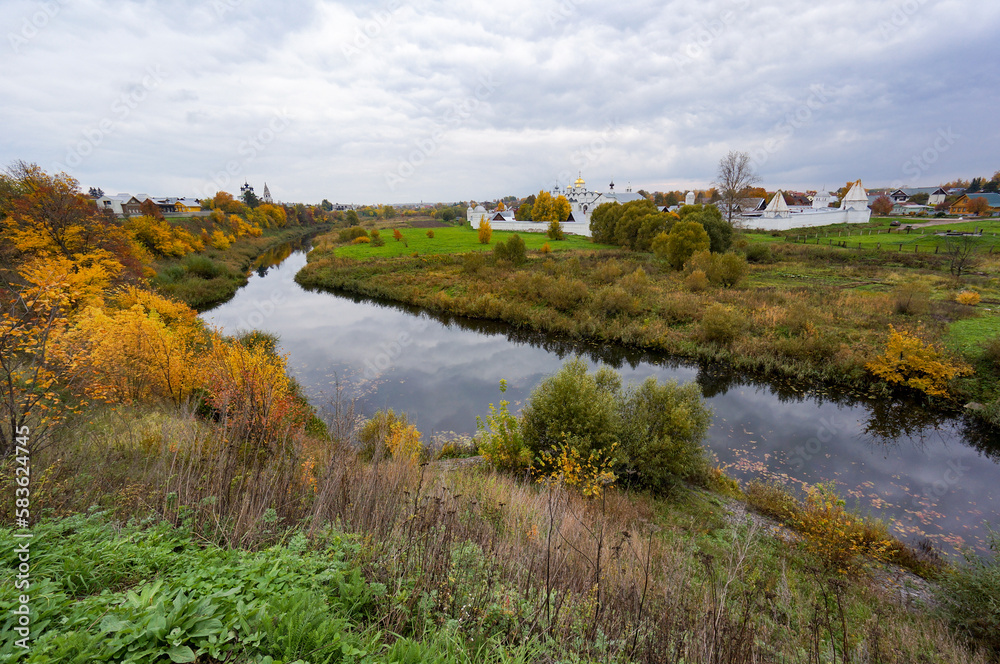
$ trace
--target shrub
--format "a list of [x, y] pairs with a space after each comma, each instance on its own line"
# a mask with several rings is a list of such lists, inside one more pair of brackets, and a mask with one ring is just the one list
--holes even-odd
[[433, 239], [435, 235], [433, 229], [429, 229], [426, 231], [426, 235], [429, 239]]
[[804, 549], [817, 556], [827, 569], [844, 574], [856, 567], [860, 559], [887, 560], [890, 556], [890, 548], [893, 543], [885, 522], [861, 518], [845, 510], [845, 502], [837, 495], [835, 485], [831, 483], [810, 487], [800, 510], [788, 517], [789, 524], [804, 536], [800, 543]]
[[400, 241], [404, 238], [401, 232], [398, 228], [394, 228], [393, 231], [393, 236], [396, 241]]
[[545, 242], [540, 249], [540, 252], [544, 255], [550, 254], [552, 250], [548, 242]]
[[380, 233], [377, 229], [372, 229], [370, 236], [370, 241], [372, 246], [379, 247], [384, 246], [385, 242]]
[[588, 286], [581, 280], [561, 276], [554, 280], [549, 279], [544, 288], [542, 294], [546, 301], [556, 308], [562, 311], [569, 311], [573, 309], [588, 296]]
[[489, 244], [492, 236], [492, 229], [489, 221], [483, 218], [480, 222], [478, 229], [478, 239], [481, 244]]
[[704, 270], [696, 269], [688, 275], [685, 281], [685, 286], [693, 292], [701, 291], [709, 287], [709, 282], [708, 278]]
[[[499, 410], [492, 403], [488, 406], [490, 412], [485, 422], [477, 415], [477, 429], [480, 441], [479, 451], [488, 463], [500, 470], [523, 470], [531, 465], [531, 453], [525, 445], [519, 422], [508, 410], [509, 402], [501, 399]], [[500, 392], [505, 394], [507, 387], [506, 380], [500, 380]]]
[[623, 269], [621, 265], [617, 260], [611, 259], [600, 264], [592, 273], [592, 278], [596, 281], [607, 284], [616, 281], [623, 273]]
[[700, 326], [701, 337], [705, 340], [725, 344], [730, 342], [737, 337], [742, 330], [742, 321], [736, 312], [720, 303], [714, 303], [705, 310]]
[[185, 271], [202, 279], [212, 279], [223, 275], [226, 271], [225, 267], [216, 263], [207, 257], [200, 255], [188, 255], [183, 262], [183, 266]]
[[970, 306], [975, 306], [980, 302], [981, 298], [978, 292], [970, 291], [961, 291], [956, 297], [956, 301], [960, 304]]
[[354, 226], [349, 228], [340, 230], [338, 233], [338, 240], [342, 243], [352, 242], [355, 238], [364, 236], [367, 237], [368, 233], [365, 229], [359, 226]]
[[638, 302], [620, 286], [607, 286], [602, 288], [595, 294], [592, 307], [604, 317], [612, 318], [623, 314], [628, 315], [635, 313], [638, 308]]
[[522, 414], [522, 430], [525, 444], [541, 462], [538, 467], [545, 473], [561, 472], [584, 479], [588, 477], [613, 481], [614, 477], [603, 473], [611, 471], [640, 485], [656, 490], [665, 488], [678, 479], [700, 479], [707, 476], [708, 462], [703, 446], [712, 415], [704, 404], [697, 383], [680, 386], [675, 382], [659, 383], [652, 377], [639, 386], [624, 390], [618, 374], [605, 368], [589, 374], [586, 364], [578, 358], [565, 363], [558, 373], [542, 382], [531, 396]]
[[[969, 552], [966, 556], [966, 563], [944, 578], [940, 584], [940, 595], [943, 613], [955, 628], [989, 647], [995, 652], [1000, 652], [1000, 567], [1000, 559], [986, 559]], [[1000, 534], [991, 531], [989, 537], [991, 548], [996, 551], [1000, 550]]]
[[662, 233], [653, 243], [653, 248], [659, 258], [667, 260], [673, 268], [678, 270], [682, 268], [684, 264], [695, 252], [710, 249], [710, 239], [707, 233], [700, 223], [687, 221], [680, 221], [673, 225], [664, 242], [658, 241], [663, 237]]
[[371, 238], [367, 236], [360, 236], [355, 238], [351, 242], [351, 244], [367, 244], [371, 242]]
[[494, 255], [497, 260], [505, 260], [510, 261], [513, 265], [518, 266], [526, 262], [526, 250], [524, 242], [517, 234], [513, 234], [506, 242], [499, 242], [494, 248]]
[[984, 345], [982, 358], [987, 364], [989, 366], [995, 370], [1000, 370], [1000, 335], [987, 341]]
[[709, 275], [712, 280], [725, 287], [730, 288], [735, 286], [744, 278], [748, 271], [747, 261], [739, 255], [733, 252], [729, 252], [723, 255], [713, 254], [713, 274]]
[[770, 247], [765, 244], [751, 244], [745, 248], [745, 257], [748, 263], [770, 263], [774, 261], [774, 257]]
[[661, 383], [651, 377], [638, 386], [629, 388], [620, 400], [619, 408], [621, 429], [619, 436], [621, 451], [625, 459], [624, 473], [635, 478], [641, 485], [655, 490], [666, 488], [678, 479], [697, 481], [703, 483], [707, 479], [710, 466], [703, 444], [711, 422], [711, 410], [704, 404], [700, 388], [694, 381], [682, 386], [675, 381]]
[[971, 368], [962, 364], [952, 363], [935, 347], [907, 331], [899, 332], [890, 324], [890, 334], [884, 354], [866, 365], [867, 369], [890, 384], [903, 386], [920, 391], [930, 396], [948, 397], [948, 382], [955, 377], [972, 373]]
[[610, 369], [602, 369], [593, 374], [588, 372], [586, 363], [580, 358], [566, 362], [559, 372], [543, 381], [535, 388], [522, 412], [522, 432], [524, 443], [536, 458], [543, 452], [554, 453], [562, 443], [568, 444], [586, 457], [596, 450], [609, 451], [620, 427], [616, 397], [621, 391], [621, 378]]
[[388, 458], [404, 461], [417, 461], [422, 452], [421, 436], [414, 425], [409, 424], [405, 412], [398, 415], [391, 409], [378, 411], [362, 425], [358, 438], [360, 444], [359, 455], [366, 460], [379, 460]]
[[637, 295], [644, 291], [649, 285], [649, 280], [645, 271], [640, 267], [620, 280], [619, 285], [632, 295]]
[[561, 223], [557, 220], [551, 220], [547, 232], [547, 237], [552, 240], [559, 241], [564, 240], [565, 235]]
[[470, 252], [465, 254], [464, 255], [462, 261], [462, 272], [466, 274], [476, 274], [486, 265], [486, 259], [481, 252]]
[[929, 308], [929, 298], [930, 292], [929, 287], [923, 282], [907, 281], [897, 286], [893, 292], [894, 311], [901, 315], [919, 315], [927, 312]]

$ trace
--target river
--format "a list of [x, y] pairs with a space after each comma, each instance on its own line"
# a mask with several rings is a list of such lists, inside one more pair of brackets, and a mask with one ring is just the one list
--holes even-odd
[[987, 552], [983, 539], [987, 524], [1000, 529], [1000, 443], [964, 418], [946, 417], [904, 402], [869, 402], [828, 391], [809, 391], [795, 385], [751, 380], [722, 367], [707, 367], [615, 346], [567, 342], [543, 334], [522, 332], [504, 324], [433, 316], [414, 308], [322, 292], [308, 292], [294, 282], [294, 275], [305, 263], [305, 249], [288, 245], [263, 255], [249, 281], [232, 300], [202, 314], [205, 320], [227, 332], [257, 328], [278, 335], [291, 369], [315, 406], [322, 410], [332, 401], [338, 380], [369, 416], [380, 408], [402, 409], [425, 436], [475, 433], [476, 415], [486, 415], [490, 403], [500, 401], [499, 380], [508, 380], [505, 397], [517, 409], [544, 378], [557, 371], [565, 359], [580, 355], [593, 366], [604, 364], [618, 370], [626, 381], [640, 382], [647, 377], [699, 382], [715, 415], [707, 443], [729, 474], [740, 479], [771, 478], [792, 483], [834, 481], [850, 506], [887, 520], [901, 539], [913, 543], [926, 538], [950, 555], [963, 546]]

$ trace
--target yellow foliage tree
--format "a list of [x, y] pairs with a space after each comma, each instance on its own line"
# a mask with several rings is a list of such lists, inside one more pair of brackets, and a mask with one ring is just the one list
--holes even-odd
[[206, 388], [209, 393], [209, 403], [221, 413], [225, 425], [234, 430], [259, 453], [276, 450], [275, 444], [285, 440], [290, 433], [304, 425], [306, 414], [304, 408], [296, 401], [292, 382], [286, 373], [286, 360], [263, 345], [245, 345], [237, 340], [217, 339], [207, 359]]
[[540, 191], [531, 207], [531, 220], [537, 222], [542, 222], [549, 221], [553, 218], [554, 210], [554, 202], [550, 193], [546, 191]]
[[478, 238], [480, 243], [485, 244], [489, 244], [492, 234], [492, 229], [489, 221], [483, 217], [480, 221], [478, 229]]
[[0, 459], [15, 453], [18, 438], [28, 431], [33, 445], [37, 446], [44, 438], [49, 428], [62, 419], [68, 409], [60, 389], [72, 386], [78, 373], [74, 357], [61, 357], [52, 350], [52, 338], [60, 333], [67, 323], [64, 313], [69, 304], [66, 285], [54, 274], [50, 281], [28, 286], [14, 287], [6, 283], [0, 291], [0, 424]]
[[91, 307], [84, 311], [62, 341], [68, 352], [84, 359], [88, 369], [85, 389], [88, 396], [118, 403], [149, 402], [168, 400], [179, 405], [204, 383], [197, 352], [207, 344], [208, 336], [192, 311], [184, 305], [172, 302], [152, 293], [132, 289], [123, 294], [118, 302], [126, 307], [121, 309]]
[[949, 361], [939, 349], [907, 331], [899, 332], [890, 324], [890, 334], [884, 354], [866, 365], [870, 371], [890, 384], [900, 385], [921, 391], [927, 395], [945, 397], [949, 396], [948, 387], [949, 381], [958, 376], [972, 374], [972, 369], [966, 365]]
[[166, 220], [144, 215], [127, 219], [125, 226], [134, 240], [151, 253], [163, 257], [181, 257], [187, 254], [204, 248], [202, 241], [183, 228], [173, 226]]
[[548, 221], [566, 221], [571, 213], [571, 206], [568, 200], [563, 195], [559, 195], [553, 202], [552, 207], [552, 212]]

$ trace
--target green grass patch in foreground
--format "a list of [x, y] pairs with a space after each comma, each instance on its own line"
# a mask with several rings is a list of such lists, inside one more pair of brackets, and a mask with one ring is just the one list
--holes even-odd
[[[345, 245], [336, 247], [336, 256], [358, 259], [380, 258], [411, 255], [415, 252], [422, 255], [463, 253], [475, 251], [492, 251], [494, 246], [516, 234], [523, 239], [528, 250], [538, 250], [547, 242], [553, 251], [576, 249], [614, 249], [608, 245], [596, 244], [586, 237], [566, 234], [563, 241], [553, 241], [543, 233], [493, 230], [490, 244], [480, 244], [477, 229], [465, 226], [459, 227], [434, 228], [434, 238], [427, 237], [427, 228], [399, 228], [404, 240], [395, 241], [391, 227], [379, 231], [385, 242], [384, 246], [376, 247], [369, 244]], [[320, 240], [330, 238], [336, 239], [336, 231]]]
[[[96, 514], [42, 522], [35, 527], [31, 542], [30, 649], [18, 648], [17, 619], [9, 610], [21, 605], [13, 580], [14, 568], [7, 567], [1, 597], [5, 606], [0, 661], [81, 663], [242, 661], [260, 664], [413, 661], [470, 662], [520, 662], [528, 648], [509, 648], [490, 640], [472, 645], [455, 629], [443, 627], [424, 638], [390, 638], [372, 619], [388, 591], [383, 584], [367, 582], [344, 558], [357, 546], [357, 537], [332, 533], [310, 544], [300, 532], [291, 536], [285, 544], [260, 551], [234, 550], [206, 544], [186, 528], [165, 523], [119, 526]], [[5, 539], [11, 539], [12, 531], [4, 528]]]

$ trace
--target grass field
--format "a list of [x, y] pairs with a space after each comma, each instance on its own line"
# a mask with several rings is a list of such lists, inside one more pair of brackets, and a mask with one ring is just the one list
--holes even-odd
[[[492, 251], [495, 245], [516, 234], [520, 236], [528, 250], [539, 250], [546, 242], [554, 252], [572, 249], [611, 249], [615, 247], [591, 243], [590, 238], [566, 234], [563, 241], [552, 241], [543, 233], [500, 231], [494, 230], [489, 244], [481, 244], [478, 239], [478, 230], [466, 226], [434, 228], [434, 238], [427, 237], [427, 228], [399, 228], [404, 240], [394, 240], [392, 229], [388, 228], [379, 231], [386, 244], [382, 248], [365, 244], [338, 246], [335, 251], [338, 257], [357, 259], [384, 258], [400, 256], [449, 254], [479, 251]], [[315, 246], [324, 250], [331, 248], [337, 240], [337, 231], [317, 239]]]
[[829, 227], [795, 229], [782, 233], [788, 241], [831, 245], [836, 246], [840, 243], [845, 243], [848, 249], [881, 249], [887, 251], [906, 251], [915, 252], [932, 251], [944, 252], [949, 241], [954, 239], [939, 235], [950, 230], [968, 232], [982, 231], [982, 236], [972, 240], [977, 247], [988, 251], [991, 246], [1000, 245], [1000, 219], [984, 219], [969, 221], [953, 221], [946, 224], [917, 228], [907, 231], [905, 220], [902, 226], [894, 228], [877, 225], [840, 225]]

